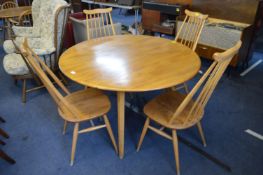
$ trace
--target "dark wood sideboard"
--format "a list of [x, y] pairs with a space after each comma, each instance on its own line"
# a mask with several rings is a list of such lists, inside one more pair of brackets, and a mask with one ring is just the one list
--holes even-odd
[[[195, 0], [145, 0], [144, 2], [150, 1], [157, 3], [183, 5], [179, 15], [183, 15], [184, 7], [189, 8], [191, 10], [200, 12], [209, 15], [209, 19], [212, 23], [216, 23], [215, 27], [222, 24], [228, 24], [236, 27], [242, 30], [240, 34], [240, 38], [243, 43], [239, 53], [232, 61], [230, 65], [236, 67], [240, 63], [247, 66], [249, 60], [251, 56], [251, 47], [253, 39], [253, 33], [255, 30], [255, 18], [259, 1], [260, 0]], [[144, 29], [152, 32], [156, 32], [155, 27], [163, 21], [167, 16], [160, 11], [156, 10], [150, 10], [143, 7], [142, 12], [142, 24]], [[205, 58], [212, 59], [212, 55], [216, 52], [221, 52], [227, 49], [227, 48], [218, 47], [217, 45], [209, 44], [207, 43], [198, 43], [196, 51], [200, 56]], [[174, 35], [176, 32], [176, 26], [173, 33], [158, 31], [162, 33]], [[217, 34], [210, 33], [209, 37], [213, 38], [213, 35]], [[231, 29], [228, 30], [231, 31]]]

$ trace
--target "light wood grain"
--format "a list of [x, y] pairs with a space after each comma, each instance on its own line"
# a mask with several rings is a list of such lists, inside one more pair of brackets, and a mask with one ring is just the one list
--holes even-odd
[[14, 8], [18, 6], [16, 2], [10, 1], [6, 1], [8, 2], [4, 2], [1, 7], [3, 8], [1, 9], [7, 9]]
[[125, 120], [125, 92], [117, 92], [117, 97], [118, 113], [118, 133], [119, 149], [119, 157], [122, 159], [124, 156], [124, 136]]
[[[144, 108], [144, 112], [147, 117], [144, 128], [139, 141], [139, 146], [141, 146], [145, 133], [145, 127], [147, 127], [156, 133], [160, 135], [173, 141], [175, 158], [176, 162], [177, 174], [180, 174], [179, 163], [178, 141], [177, 138], [176, 130], [185, 129], [197, 125], [204, 146], [206, 146], [206, 143], [200, 121], [203, 117], [205, 107], [219, 81], [230, 62], [233, 57], [237, 54], [241, 45], [241, 40], [235, 46], [226, 51], [222, 53], [214, 53], [214, 60], [215, 60], [205, 73], [192, 89], [189, 94], [185, 95], [180, 93], [176, 91], [168, 91], [159, 95], [146, 104]], [[157, 123], [166, 128], [172, 129], [172, 138], [161, 130], [157, 129], [152, 126], [148, 125], [149, 119]], [[194, 98], [195, 94], [198, 97]]]
[[86, 13], [87, 32], [87, 40], [89, 40], [93, 38], [97, 38], [103, 36], [108, 36], [115, 35], [115, 30], [113, 24], [111, 13], [112, 12], [112, 8], [106, 8], [104, 9], [98, 9], [88, 10], [84, 10], [85, 15]]
[[200, 59], [192, 50], [178, 43], [173, 44], [170, 40], [146, 36], [126, 36], [110, 36], [83, 42], [76, 45], [64, 52], [60, 58], [59, 65], [61, 71], [69, 78], [80, 84], [90, 87], [106, 90], [112, 90], [117, 92], [118, 112], [118, 131], [119, 155], [121, 159], [124, 157], [124, 135], [125, 113], [124, 107], [125, 103], [125, 92], [135, 92], [161, 89], [180, 84], [192, 78], [197, 73], [200, 68]]
[[194, 51], [195, 51], [197, 44], [198, 41], [200, 37], [205, 22], [208, 17], [208, 15], [204, 15], [198, 12], [194, 12], [187, 10], [185, 10], [186, 17], [185, 18], [181, 26], [178, 31], [176, 36], [175, 41], [180, 43], [188, 47]]
[[[198, 12], [188, 11], [190, 10], [185, 10], [185, 14], [186, 14], [185, 18], [177, 33], [174, 41], [182, 44], [188, 47], [194, 51], [196, 50], [197, 44], [199, 39], [206, 20], [208, 17], [208, 15], [205, 15]], [[188, 87], [186, 83], [186, 82], [182, 85], [184, 86], [174, 88], [172, 89], [180, 90], [178, 89], [184, 88], [186, 93], [189, 93]]]
[[20, 7], [17, 7], [8, 9], [4, 9], [0, 10], [0, 18], [8, 18], [15, 17], [19, 17], [21, 13], [27, 10], [30, 10], [31, 8], [31, 6], [24, 6]]
[[110, 36], [83, 42], [76, 45], [64, 52], [60, 58], [59, 65], [61, 71], [69, 78], [83, 85], [100, 89], [119, 91], [126, 91], [131, 92], [155, 90], [174, 86], [182, 83], [192, 78], [197, 73], [200, 68], [200, 59], [192, 50], [180, 44], [171, 42], [170, 40], [148, 36], [135, 36], [123, 35], [121, 36]]

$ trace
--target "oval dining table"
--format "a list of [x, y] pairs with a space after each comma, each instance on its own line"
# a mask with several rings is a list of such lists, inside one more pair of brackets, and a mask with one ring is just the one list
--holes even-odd
[[178, 43], [175, 43], [167, 39], [141, 35], [119, 35], [115, 36], [104, 37], [82, 42], [66, 50], [61, 56], [59, 60], [59, 68], [68, 78], [82, 85], [103, 90], [117, 91], [118, 123], [118, 134], [119, 156], [122, 160], [124, 154], [125, 104], [125, 93], [130, 92], [142, 92], [163, 89], [175, 86], [183, 83], [189, 80], [195, 76], [199, 70], [201, 65], [200, 59], [197, 54], [187, 47]]

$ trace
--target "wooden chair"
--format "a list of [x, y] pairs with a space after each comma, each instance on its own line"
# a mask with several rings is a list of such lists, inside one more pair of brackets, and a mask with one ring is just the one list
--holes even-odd
[[6, 1], [8, 2], [4, 2], [2, 5], [2, 9], [5, 9], [14, 8], [18, 6], [16, 2], [12, 1]]
[[112, 17], [111, 16], [112, 8], [106, 8], [104, 9], [98, 9], [88, 10], [84, 10], [85, 15], [86, 13], [87, 31], [87, 40], [89, 40], [93, 38], [97, 38], [101, 37], [106, 36], [116, 35], [115, 29], [113, 25]]
[[[14, 8], [18, 6], [16, 2], [15, 1], [16, 0], [11, 1], [7, 1], [3, 3], [2, 2], [1, 9], [5, 9]], [[4, 40], [6, 37], [6, 31], [4, 30], [8, 30], [7, 34], [8, 33], [12, 33], [8, 31], [12, 30], [9, 28], [11, 27], [7, 21], [5, 20], [7, 19], [3, 19], [3, 24], [4, 22], [3, 28]], [[14, 19], [16, 18], [11, 18]], [[8, 37], [10, 37], [9, 35]], [[9, 22], [9, 19], [8, 20]]]
[[[61, 53], [62, 53], [65, 30], [65, 27], [67, 22], [70, 6], [66, 5], [68, 6], [62, 6], [57, 9], [55, 13], [55, 19], [54, 32], [55, 34], [53, 42], [54, 42], [55, 50], [54, 52], [44, 55], [42, 55], [42, 59], [44, 60], [46, 64], [49, 64], [52, 70], [53, 71], [57, 72], [64, 81], [66, 81], [62, 75], [59, 71], [58, 66], [58, 59]], [[25, 63], [28, 70], [29, 70], [27, 74], [22, 74], [12, 75], [14, 79], [15, 84], [17, 84], [17, 81], [22, 81], [22, 102], [25, 103], [27, 94], [28, 93], [41, 89], [43, 87], [34, 73], [31, 69], [31, 68], [25, 60], [24, 56], [20, 52], [19, 46], [13, 41], [13, 44], [16, 49], [17, 53], [20, 54]], [[31, 19], [31, 11], [26, 11], [20, 15], [18, 24], [27, 27], [26, 25], [28, 21], [32, 22]], [[31, 80], [33, 79], [37, 82], [37, 86], [32, 88], [27, 88], [27, 80]]]
[[[208, 15], [205, 15], [198, 12], [193, 12], [188, 10], [184, 10], [186, 15], [178, 31], [176, 36], [175, 41], [176, 42], [180, 43], [188, 47], [192, 50], [195, 51], [197, 44], [199, 39], [206, 20], [208, 17]], [[188, 88], [186, 83], [184, 83], [184, 88], [187, 93], [189, 92]], [[182, 87], [179, 87], [175, 89], [179, 89]]]
[[[74, 123], [74, 127], [72, 147], [71, 156], [71, 165], [73, 165], [78, 134], [84, 133], [92, 131], [106, 127], [113, 145], [117, 154], [117, 147], [113, 133], [108, 119], [107, 114], [110, 109], [111, 104], [107, 96], [98, 90], [89, 88], [89, 89], [77, 91], [78, 92], [70, 93], [69, 91], [61, 82], [44, 62], [29, 48], [27, 42], [25, 41], [22, 47], [22, 52], [33, 69], [39, 77], [46, 88], [58, 106], [58, 110], [61, 117], [65, 120], [63, 134], [66, 130], [67, 122], [71, 122]], [[79, 123], [87, 121], [103, 116], [105, 124], [94, 126], [84, 129], [79, 130]], [[48, 77], [51, 77], [63, 91], [67, 95], [63, 96], [58, 90], [51, 81]]]
[[13, 25], [15, 25], [27, 27], [33, 26], [32, 15], [32, 10], [27, 10], [22, 13], [20, 15], [17, 20], [11, 18], [10, 20], [9, 18], [9, 22]]
[[194, 12], [187, 10], [185, 10], [186, 18], [185, 16], [184, 20], [179, 29], [176, 36], [175, 41], [184, 45], [195, 51], [197, 44], [199, 39], [206, 20], [208, 17], [208, 15], [205, 15], [198, 12]]
[[[168, 139], [172, 140], [173, 144], [176, 163], [177, 174], [180, 175], [179, 161], [178, 140], [176, 131], [179, 130], [186, 129], [195, 125], [197, 125], [204, 146], [206, 146], [206, 142], [200, 122], [204, 114], [204, 109], [216, 86], [228, 65], [233, 57], [238, 51], [241, 45], [241, 40], [235, 46], [226, 51], [222, 53], [215, 53], [213, 57], [214, 61], [212, 64], [190, 92], [188, 95], [182, 94], [178, 92], [174, 91], [169, 91], [162, 94], [158, 96], [145, 105], [144, 110], [145, 115], [146, 114], [147, 118], [138, 144], [137, 151], [139, 151], [145, 135], [148, 129], [149, 129], [162, 136]], [[150, 125], [151, 120], [159, 124], [164, 127], [172, 130], [172, 136], [171, 136], [165, 132]], [[194, 101], [194, 95], [197, 95], [197, 97]], [[196, 92], [200, 92], [198, 96]]]

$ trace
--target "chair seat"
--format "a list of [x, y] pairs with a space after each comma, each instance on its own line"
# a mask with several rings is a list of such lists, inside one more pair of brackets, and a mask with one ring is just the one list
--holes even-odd
[[12, 53], [6, 55], [3, 60], [3, 66], [6, 72], [11, 75], [24, 75], [29, 74], [29, 70], [25, 62], [20, 54]]
[[[50, 46], [43, 47], [44, 46], [42, 45], [47, 45], [49, 44], [43, 44], [46, 42], [43, 40], [40, 39], [42, 38], [28, 38], [28, 41], [33, 50], [36, 54], [40, 56], [47, 55], [54, 53], [57, 50], [54, 47]], [[3, 46], [4, 50], [7, 54], [16, 53], [17, 51], [12, 41], [13, 40], [6, 40], [3, 42]], [[16, 37], [16, 38], [15, 42], [19, 47], [24, 40], [24, 37]], [[43, 46], [41, 47], [39, 46]]]
[[188, 115], [189, 112], [194, 103], [192, 100], [187, 107], [183, 110], [179, 116], [177, 116], [173, 123], [169, 124], [169, 121], [172, 117], [175, 112], [186, 96], [187, 95], [174, 91], [170, 91], [162, 94], [158, 96], [145, 105], [144, 110], [144, 112], [149, 118], [165, 127], [173, 129], [184, 129], [190, 127], [194, 125], [199, 121], [200, 121], [203, 116], [204, 111], [202, 109], [201, 114], [201, 115], [196, 117], [190, 116], [188, 121], [185, 124], [183, 123]]
[[5, 40], [3, 43], [3, 48], [5, 52], [5, 53], [9, 54], [17, 52], [16, 51], [16, 49], [12, 41], [13, 40]]
[[96, 89], [88, 88], [88, 89], [75, 92], [65, 97], [65, 100], [71, 105], [73, 105], [80, 115], [79, 116], [75, 116], [64, 113], [59, 109], [58, 110], [60, 115], [66, 120], [72, 122], [79, 122], [92, 119], [98, 117], [99, 117], [107, 113], [110, 109], [111, 105], [109, 99], [106, 95], [104, 95], [102, 91]]

